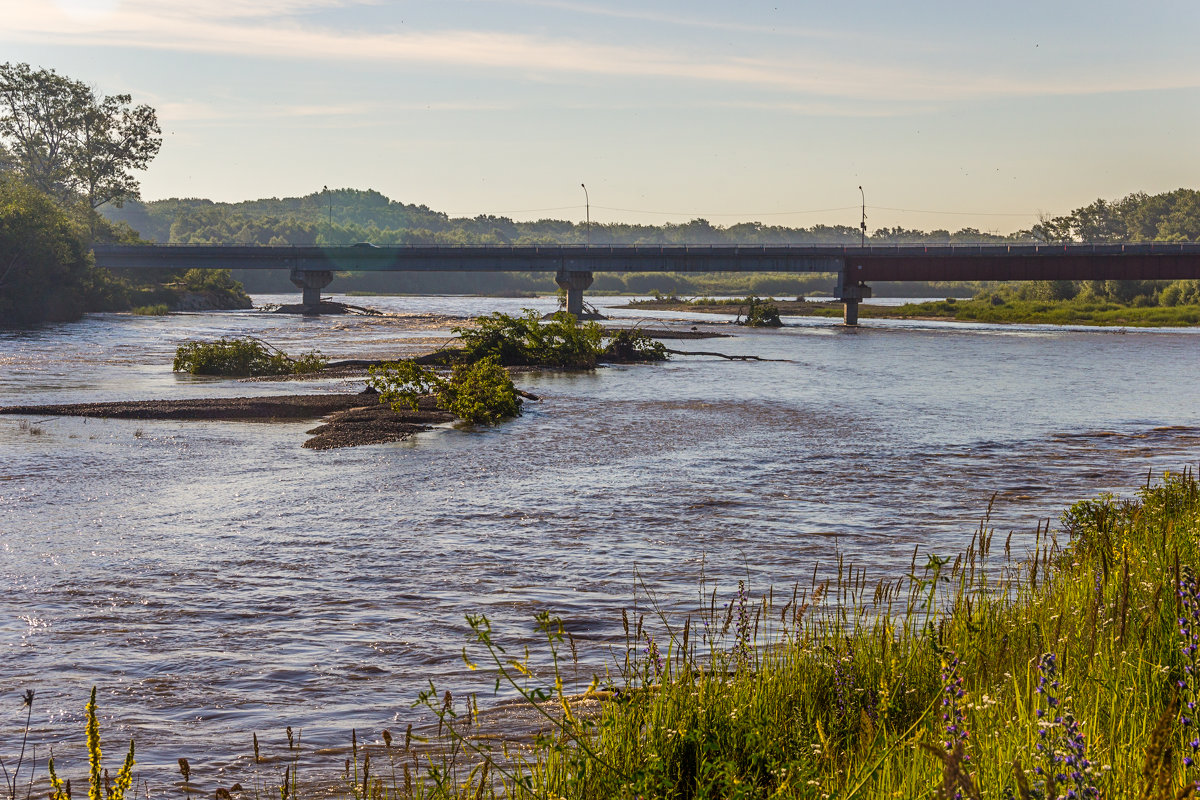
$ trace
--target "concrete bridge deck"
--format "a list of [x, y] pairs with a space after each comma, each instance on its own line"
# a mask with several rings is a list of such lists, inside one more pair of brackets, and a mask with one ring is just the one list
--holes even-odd
[[97, 266], [115, 269], [185, 269], [192, 268], [289, 269], [293, 283], [303, 290], [303, 304], [315, 308], [325, 287], [339, 271], [496, 271], [555, 272], [557, 283], [568, 291], [568, 312], [581, 314], [583, 293], [592, 283], [594, 272], [732, 272], [837, 273], [836, 297], [846, 305], [846, 324], [857, 324], [857, 303], [871, 296], [869, 282], [898, 281], [1200, 279], [1200, 243], [1153, 243], [1145, 244], [967, 245], [874, 245], [859, 247], [816, 245], [594, 245], [375, 246], [367, 244], [341, 246], [110, 245], [97, 245], [94, 249]]

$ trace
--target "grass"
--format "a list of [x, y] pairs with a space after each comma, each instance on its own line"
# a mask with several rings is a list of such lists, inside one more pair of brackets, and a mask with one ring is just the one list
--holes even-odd
[[1138, 307], [1111, 302], [1082, 300], [1050, 301], [1015, 300], [997, 303], [987, 300], [971, 300], [951, 302], [947, 300], [905, 305], [895, 309], [863, 305], [860, 309], [860, 315], [902, 317], [932, 317], [992, 323], [1027, 323], [1143, 327], [1185, 327], [1200, 324], [1200, 306], [1192, 305], [1167, 307], [1163, 306]]
[[[1140, 327], [1187, 327], [1200, 324], [1200, 306], [1194, 305], [1141, 307], [1106, 301], [1088, 300], [1043, 301], [1023, 300], [965, 300], [949, 298], [945, 300], [906, 304], [901, 306], [860, 305], [859, 318], [928, 319], [977, 322]], [[629, 304], [636, 307], [726, 314], [733, 313], [732, 307], [744, 306], [748, 299], [724, 299], [702, 298], [687, 300], [672, 297], [659, 300], [635, 301]], [[796, 316], [842, 317], [842, 305], [835, 301], [818, 302], [798, 299], [773, 301], [781, 314]]]
[[135, 315], [146, 316], [166, 316], [169, 312], [169, 308], [167, 304], [163, 303], [158, 304], [138, 306], [131, 309], [131, 313]]
[[[483, 618], [472, 620], [476, 651], [484, 653], [497, 677], [520, 687], [530, 700], [560, 705], [552, 737], [493, 784], [466, 788], [483, 796], [598, 798], [617, 797], [988, 797], [1174, 797], [1200, 775], [1192, 761], [1200, 744], [1190, 709], [1200, 688], [1200, 601], [1196, 578], [1200, 557], [1200, 484], [1190, 475], [1170, 475], [1129, 502], [1106, 496], [1077, 504], [1063, 514], [1061, 534], [1039, 529], [1029, 558], [1011, 561], [985, 521], [966, 552], [950, 560], [932, 556], [899, 581], [871, 581], [863, 571], [839, 562], [837, 578], [752, 601], [743, 587], [722, 609], [714, 597], [700, 620], [662, 621], [657, 641], [639, 621], [633, 628], [613, 700], [594, 724], [571, 715], [558, 670], [537, 672], [525, 659], [506, 653]], [[552, 650], [563, 641], [558, 621], [544, 617], [539, 626]], [[470, 715], [440, 708], [434, 691], [425, 702], [451, 724]], [[444, 797], [465, 790], [461, 785], [436, 793]]]
[[[833, 576], [755, 598], [744, 583], [727, 599], [701, 588], [703, 611], [684, 619], [624, 617], [625, 650], [582, 697], [564, 689], [576, 645], [560, 620], [545, 612], [536, 619], [542, 649], [508, 648], [485, 617], [469, 617], [471, 641], [463, 658], [491, 684], [513, 687], [541, 719], [543, 731], [531, 748], [512, 749], [479, 734], [478, 698], [455, 698], [431, 685], [418, 699], [437, 720], [440, 748], [417, 747], [410, 729], [402, 745], [385, 731], [383, 747], [366, 748], [354, 737], [341, 784], [331, 794], [357, 800], [403, 798], [871, 798], [1180, 798], [1193, 796], [1200, 742], [1193, 710], [1200, 688], [1200, 487], [1194, 474], [1168, 474], [1127, 501], [1104, 495], [1069, 507], [1056, 527], [1040, 526], [1025, 558], [1013, 553], [1011, 538], [999, 541], [985, 516], [966, 551], [952, 558], [930, 555], [901, 578], [877, 579], [839, 559]], [[242, 796], [326, 796], [330, 787], [307, 784], [291, 768]], [[583, 714], [583, 697], [603, 698], [600, 713]]]

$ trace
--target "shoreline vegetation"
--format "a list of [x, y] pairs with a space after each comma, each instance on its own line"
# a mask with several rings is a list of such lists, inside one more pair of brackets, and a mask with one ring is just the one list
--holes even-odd
[[[459, 697], [431, 685], [417, 696], [429, 722], [418, 731], [351, 733], [347, 750], [331, 756], [340, 778], [321, 773], [288, 731], [288, 752], [263, 758], [254, 733], [254, 775], [224, 776], [220, 785], [205, 784], [200, 771], [180, 758], [183, 791], [208, 793], [227, 800], [315, 797], [391, 800], [403, 798], [859, 798], [1195, 798], [1200, 743], [1194, 711], [1200, 687], [1200, 487], [1193, 472], [1151, 478], [1132, 500], [1103, 495], [1067, 507], [1056, 527], [1040, 526], [1025, 557], [984, 518], [965, 551], [952, 557], [914, 553], [909, 575], [883, 580], [839, 559], [833, 575], [755, 597], [742, 580], [733, 594], [701, 584], [699, 610], [689, 617], [622, 615], [626, 646], [584, 692], [567, 686], [578, 669], [577, 644], [566, 622], [547, 613], [537, 615], [533, 645], [527, 631], [513, 631], [511, 648], [485, 617], [469, 617], [465, 663], [489, 689]], [[537, 735], [498, 729], [483, 700], [494, 685], [516, 693]], [[82, 771], [63, 759], [58, 776]], [[257, 764], [279, 764], [264, 778]]]
[[[874, 305], [867, 301], [859, 306], [859, 319], [902, 319], [1010, 324], [1014, 323], [1122, 327], [1190, 327], [1200, 324], [1200, 302], [1177, 305], [1134, 305], [1096, 297], [1053, 300], [1025, 299], [1017, 297], [1006, 299], [1000, 294], [988, 293], [983, 297], [965, 300], [954, 298], [893, 306]], [[630, 301], [625, 308], [746, 316], [755, 303], [769, 303], [783, 316], [842, 318], [843, 304], [834, 300], [755, 298], [696, 298], [663, 297], [654, 299]]]

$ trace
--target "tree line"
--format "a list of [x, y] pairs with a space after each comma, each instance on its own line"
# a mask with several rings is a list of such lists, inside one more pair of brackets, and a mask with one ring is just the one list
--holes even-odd
[[102, 208], [117, 208], [138, 197], [140, 187], [136, 175], [148, 166], [160, 149], [162, 140], [155, 110], [146, 104], [134, 105], [129, 94], [105, 95], [88, 85], [50, 70], [6, 62], [0, 65], [0, 326], [75, 319], [88, 310], [125, 310], [136, 304], [174, 303], [188, 293], [199, 294], [221, 305], [249, 305], [247, 295], [224, 273], [168, 271], [136, 276], [117, 276], [95, 267], [89, 250], [94, 242], [136, 243], [144, 240], [129, 225], [108, 219], [99, 212]]
[[[266, 245], [340, 245], [369, 242], [380, 245], [436, 244], [581, 244], [589, 240], [595, 244], [821, 244], [852, 245], [860, 243], [860, 229], [848, 225], [776, 226], [754, 221], [721, 226], [700, 217], [687, 222], [652, 225], [624, 223], [587, 223], [557, 219], [518, 221], [502, 216], [453, 217], [425, 206], [395, 201], [375, 190], [343, 189], [317, 191], [304, 196], [221, 203], [195, 198], [137, 201], [104, 210], [110, 221], [127, 223], [149, 241], [178, 243]], [[1098, 200], [1061, 217], [1045, 217], [1032, 227], [1004, 235], [972, 228], [924, 230], [881, 226], [867, 235], [867, 244], [909, 244], [1200, 241], [1200, 191], [1182, 189], [1155, 195], [1137, 192], [1115, 201]]]
[[[591, 224], [561, 219], [518, 221], [502, 216], [451, 217], [428, 207], [395, 201], [375, 190], [342, 189], [317, 191], [304, 196], [221, 203], [195, 198], [177, 198], [147, 202], [132, 201], [123, 207], [104, 210], [110, 221], [127, 223], [148, 240], [165, 243], [268, 245], [344, 245], [367, 241], [379, 245], [453, 245], [600, 244], [819, 244], [858, 245], [861, 233], [856, 226], [819, 224], [809, 227], [772, 226], [755, 221], [720, 226], [700, 217], [684, 223], [649, 225], [616, 222]], [[972, 229], [926, 231], [885, 226], [869, 235], [870, 243], [993, 243], [1037, 241], [1029, 230], [1003, 235]]]

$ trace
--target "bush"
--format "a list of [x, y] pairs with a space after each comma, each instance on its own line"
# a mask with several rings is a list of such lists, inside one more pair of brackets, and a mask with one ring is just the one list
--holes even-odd
[[295, 359], [254, 339], [245, 338], [241, 339], [221, 339], [215, 342], [188, 341], [178, 346], [173, 364], [173, 371], [199, 375], [254, 376], [298, 374], [316, 371], [324, 367], [325, 359], [315, 351]]
[[27, 325], [43, 321], [67, 321], [79, 318], [85, 309], [85, 287], [90, 266], [81, 241], [66, 214], [50, 197], [12, 178], [0, 176], [0, 326]]
[[666, 360], [668, 356], [665, 345], [636, 329], [620, 330], [611, 338], [602, 355], [603, 360], [618, 363], [634, 363], [660, 361]]
[[522, 402], [507, 371], [491, 357], [472, 363], [461, 363], [454, 366], [449, 377], [439, 375], [431, 369], [407, 360], [370, 368], [370, 384], [379, 394], [380, 403], [389, 403], [394, 411], [401, 412], [405, 409], [418, 410], [420, 397], [434, 395], [438, 407], [471, 424], [493, 424], [520, 414]]
[[207, 295], [221, 307], [238, 308], [251, 308], [251, 299], [246, 293], [241, 283], [233, 279], [229, 269], [189, 269], [178, 282], [179, 287], [189, 292]]
[[438, 406], [470, 424], [494, 424], [505, 419], [517, 416], [521, 413], [521, 399], [517, 396], [515, 387], [507, 371], [492, 359], [485, 359], [472, 364], [459, 364], [454, 367], [449, 381], [438, 393]]
[[774, 302], [753, 296], [748, 296], [743, 301], [748, 307], [744, 320], [739, 316], [739, 324], [751, 327], [782, 327], [783, 323], [780, 318], [779, 310]]
[[519, 317], [498, 312], [477, 319], [475, 327], [454, 329], [463, 342], [464, 350], [462, 360], [468, 364], [491, 358], [501, 366], [553, 366], [574, 369], [589, 369], [594, 367], [601, 350], [602, 328], [594, 322], [578, 323], [572, 315], [562, 312], [555, 313], [545, 322], [540, 321], [535, 310], [525, 309]]

